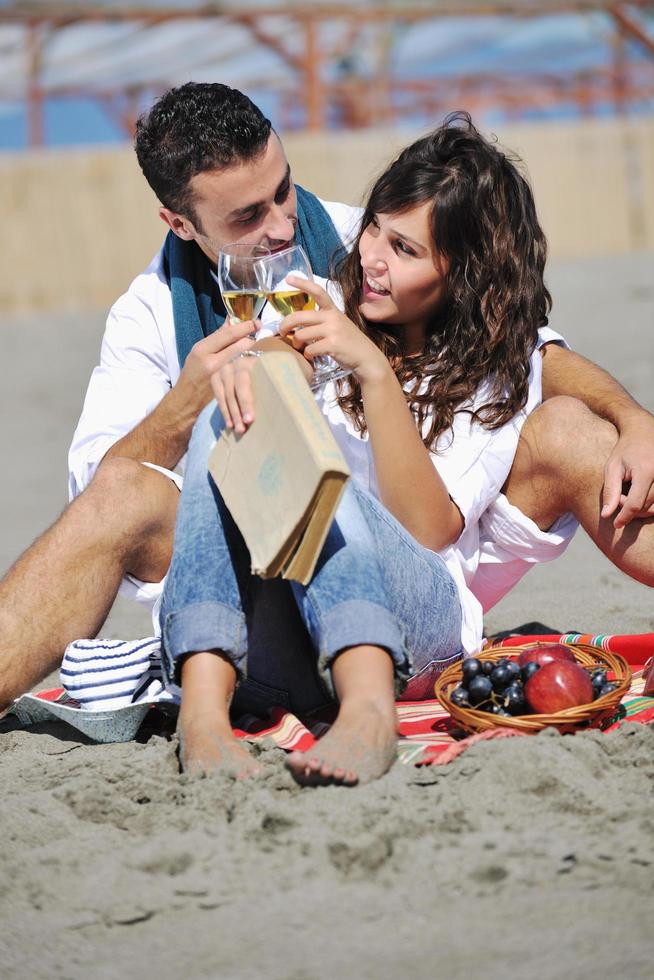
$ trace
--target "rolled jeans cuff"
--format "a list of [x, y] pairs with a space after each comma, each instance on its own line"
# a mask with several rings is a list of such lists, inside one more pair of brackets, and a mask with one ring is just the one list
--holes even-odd
[[336, 698], [331, 673], [331, 666], [338, 654], [348, 648], [364, 645], [378, 646], [387, 650], [393, 661], [394, 666], [396, 693], [400, 693], [410, 678], [412, 671], [412, 661], [405, 641], [396, 619], [386, 608], [366, 600], [352, 600], [340, 603], [327, 613], [322, 615], [320, 621], [320, 651], [318, 661], [318, 670], [322, 680], [332, 696]]
[[246, 676], [247, 632], [245, 616], [226, 605], [216, 602], [204, 602], [192, 604], [166, 615], [162, 624], [163, 643], [162, 648], [162, 667], [168, 689], [179, 693], [180, 683], [179, 670], [180, 658], [191, 653], [215, 650], [225, 653], [236, 670], [239, 680]]

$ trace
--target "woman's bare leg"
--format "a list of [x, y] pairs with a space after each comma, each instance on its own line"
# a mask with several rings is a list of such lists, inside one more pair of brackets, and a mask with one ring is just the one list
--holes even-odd
[[396, 757], [397, 731], [398, 727], [394, 693], [394, 667], [390, 655], [381, 647], [362, 645], [342, 651], [332, 664], [332, 677], [339, 704], [338, 718], [325, 736], [307, 753], [292, 752], [287, 759], [287, 766], [297, 781], [305, 785], [325, 785], [330, 783], [347, 785], [368, 782], [381, 777], [392, 765]]
[[219, 651], [191, 653], [183, 660], [181, 669], [182, 699], [177, 728], [180, 744], [180, 758], [182, 769], [187, 772], [210, 772], [220, 770], [241, 778], [256, 774], [262, 769], [251, 756], [246, 746], [234, 736], [229, 717], [229, 708], [236, 682], [236, 671], [226, 656]]
[[579, 400], [566, 397], [556, 397], [548, 400], [530, 416], [523, 428], [513, 467], [504, 488], [505, 496], [545, 531], [563, 514], [572, 512], [595, 543], [614, 564], [632, 578], [654, 587], [654, 518], [634, 519], [628, 526], [615, 530], [612, 518], [601, 518], [604, 466], [617, 440], [617, 432], [613, 425], [595, 415]]

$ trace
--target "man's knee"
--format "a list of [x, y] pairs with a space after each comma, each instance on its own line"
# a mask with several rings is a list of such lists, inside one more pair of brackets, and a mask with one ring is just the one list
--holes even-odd
[[598, 494], [602, 483], [604, 467], [617, 437], [616, 428], [596, 415], [580, 400], [566, 396], [558, 396], [547, 400], [529, 416], [522, 429], [514, 462], [503, 490], [509, 501], [518, 507], [542, 529], [547, 529], [563, 514], [575, 509], [575, 504], [581, 487], [586, 493]]
[[162, 473], [144, 465], [137, 460], [121, 457], [111, 457], [100, 465], [88, 487], [78, 499], [101, 521], [107, 522], [107, 526], [118, 525], [124, 532], [131, 533], [155, 527], [173, 525], [179, 492], [170, 479]]
[[601, 455], [607, 457], [618, 436], [613, 425], [593, 413], [582, 401], [571, 396], [557, 396], [547, 400], [530, 414], [522, 429], [518, 449], [523, 458], [522, 463], [532, 469], [533, 473], [566, 470], [571, 466], [581, 468], [584, 459], [600, 462]]

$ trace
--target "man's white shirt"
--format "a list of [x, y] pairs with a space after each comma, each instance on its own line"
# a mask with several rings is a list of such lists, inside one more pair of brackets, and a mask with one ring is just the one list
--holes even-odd
[[[69, 451], [69, 496], [71, 500], [88, 485], [102, 459], [111, 446], [130, 432], [151, 413], [176, 383], [180, 373], [180, 366], [177, 352], [170, 287], [163, 274], [163, 248], [157, 254], [144, 272], [136, 278], [110, 310], [101, 346], [100, 361], [92, 373], [83, 408]], [[321, 201], [345, 245], [350, 246], [357, 233], [362, 210], [340, 203]], [[280, 316], [267, 304], [262, 315], [263, 327]], [[184, 460], [178, 468], [183, 472]]]

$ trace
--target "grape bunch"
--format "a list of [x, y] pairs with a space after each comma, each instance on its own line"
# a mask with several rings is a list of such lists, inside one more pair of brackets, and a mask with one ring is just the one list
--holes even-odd
[[[502, 717], [510, 717], [528, 714], [533, 710], [525, 693], [525, 688], [530, 678], [541, 669], [541, 664], [534, 661], [528, 661], [520, 665], [517, 661], [504, 658], [495, 661], [473, 658], [465, 659], [462, 666], [462, 681], [449, 695], [451, 702], [459, 707], [472, 708]], [[590, 674], [594, 701], [616, 689], [617, 685], [607, 681], [606, 669], [596, 668]]]
[[593, 688], [593, 701], [617, 689], [617, 684], [607, 680], [607, 673], [605, 669], [601, 668], [596, 668], [591, 671], [591, 681]]

